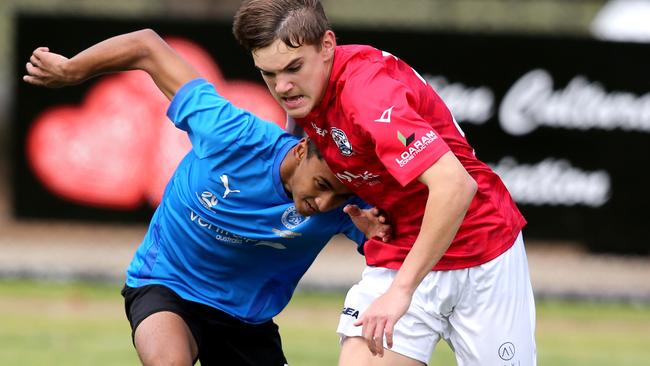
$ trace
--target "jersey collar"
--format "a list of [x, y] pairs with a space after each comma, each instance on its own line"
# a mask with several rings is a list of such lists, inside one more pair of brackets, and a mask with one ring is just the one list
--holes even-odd
[[283, 184], [280, 173], [280, 168], [281, 164], [289, 152], [300, 140], [291, 138], [285, 145], [281, 147], [279, 151], [276, 155], [273, 165], [273, 170], [272, 174], [273, 178], [273, 185], [277, 193], [281, 198], [287, 202], [293, 202], [293, 200], [288, 196]]

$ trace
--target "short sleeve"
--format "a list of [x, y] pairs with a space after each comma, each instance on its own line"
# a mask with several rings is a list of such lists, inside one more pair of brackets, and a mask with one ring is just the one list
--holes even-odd
[[218, 94], [213, 85], [202, 79], [194, 79], [181, 87], [172, 100], [167, 112], [169, 119], [180, 129], [188, 133], [194, 152], [201, 158], [214, 154], [226, 148], [237, 141], [243, 133], [249, 129], [256, 119], [252, 114], [233, 105], [229, 101]]
[[[414, 81], [423, 85], [416, 87], [408, 84], [387, 73], [384, 69], [376, 65], [372, 65], [363, 71], [363, 75], [355, 77], [352, 82], [348, 81], [341, 96], [347, 118], [372, 141], [376, 155], [391, 175], [404, 187], [420, 175], [451, 149], [433, 128], [431, 121], [426, 121], [418, 112], [419, 108], [421, 88], [430, 88], [424, 82]], [[410, 69], [402, 72], [414, 73]]]

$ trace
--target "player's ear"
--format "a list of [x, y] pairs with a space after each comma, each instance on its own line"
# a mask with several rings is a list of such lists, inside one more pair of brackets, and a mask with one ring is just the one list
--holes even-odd
[[336, 38], [334, 32], [328, 29], [323, 36], [321, 40], [321, 50], [326, 60], [332, 59], [334, 55], [334, 51], [336, 47]]
[[299, 143], [295, 146], [294, 153], [294, 155], [298, 161], [301, 161], [306, 157], [308, 148], [307, 143], [308, 145], [308, 139], [306, 138], [302, 138]]

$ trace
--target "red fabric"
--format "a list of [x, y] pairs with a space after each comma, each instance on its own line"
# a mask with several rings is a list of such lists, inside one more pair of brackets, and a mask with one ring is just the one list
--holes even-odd
[[446, 253], [433, 269], [442, 270], [465, 268], [482, 264], [500, 255], [512, 245], [525, 222], [499, 177], [485, 164], [479, 161], [442, 100], [411, 67], [391, 55], [367, 46], [338, 46], [328, 88], [322, 103], [304, 118], [295, 120], [319, 146], [330, 167], [341, 181], [346, 184], [367, 202], [386, 211], [394, 227], [394, 240], [388, 243], [370, 239], [365, 246], [367, 265], [398, 269], [415, 241], [422, 221], [429, 190], [415, 179], [447, 152], [451, 150], [478, 184], [478, 191], [456, 236]]

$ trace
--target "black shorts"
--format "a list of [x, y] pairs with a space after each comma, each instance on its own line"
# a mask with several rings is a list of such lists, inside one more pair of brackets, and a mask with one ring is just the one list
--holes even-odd
[[169, 311], [178, 315], [185, 321], [192, 333], [198, 346], [199, 352], [198, 358], [202, 366], [220, 365], [237, 366], [286, 366], [286, 359], [282, 350], [281, 341], [277, 325], [271, 320], [261, 324], [248, 324], [212, 307], [183, 299], [167, 287], [160, 285], [148, 285], [143, 287], [133, 288], [125, 286], [122, 291], [125, 301], [125, 308], [127, 317], [131, 325], [133, 338], [135, 330], [142, 320], [152, 314], [163, 311]]

